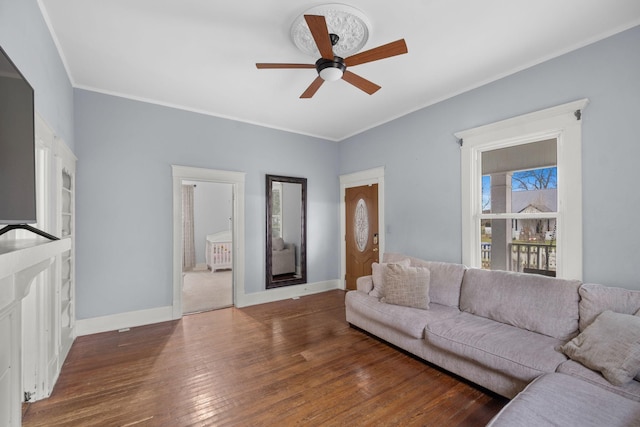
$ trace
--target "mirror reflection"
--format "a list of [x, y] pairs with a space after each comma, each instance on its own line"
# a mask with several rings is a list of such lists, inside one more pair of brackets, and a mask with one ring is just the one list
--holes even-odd
[[306, 283], [307, 279], [306, 240], [306, 205], [307, 179], [273, 175], [266, 175], [267, 191], [267, 224], [266, 281], [267, 289], [284, 286]]
[[267, 289], [277, 287], [306, 283], [306, 178], [299, 178], [271, 175], [266, 175], [266, 285]]

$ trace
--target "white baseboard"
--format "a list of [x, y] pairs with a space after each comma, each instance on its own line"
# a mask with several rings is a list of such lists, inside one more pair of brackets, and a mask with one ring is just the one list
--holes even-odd
[[139, 326], [167, 321], [172, 320], [172, 306], [167, 306], [137, 311], [121, 313], [107, 316], [76, 320], [75, 327], [76, 336], [81, 336]]
[[294, 298], [324, 292], [329, 290], [340, 289], [340, 280], [336, 279], [326, 281], [281, 287], [259, 292], [239, 295], [235, 304], [238, 308], [259, 304]]
[[[173, 320], [172, 316], [173, 312], [173, 306], [168, 306], [123, 313], [106, 316], [76, 320], [75, 331], [76, 336], [81, 336], [139, 326]], [[240, 295], [234, 305], [238, 308], [304, 296], [341, 288], [339, 279], [282, 287], [254, 293]]]

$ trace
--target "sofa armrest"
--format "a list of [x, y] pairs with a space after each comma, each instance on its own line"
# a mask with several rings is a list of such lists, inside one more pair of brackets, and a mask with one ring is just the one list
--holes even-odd
[[368, 294], [373, 288], [373, 284], [372, 277], [371, 275], [367, 276], [364, 276], [357, 278], [356, 283], [357, 290]]

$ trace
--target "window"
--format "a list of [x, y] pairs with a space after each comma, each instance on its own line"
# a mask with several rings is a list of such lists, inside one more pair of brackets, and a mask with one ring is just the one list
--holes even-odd
[[272, 217], [271, 219], [272, 223], [272, 238], [277, 238], [282, 237], [282, 182], [272, 182]]
[[462, 262], [471, 267], [542, 273], [559, 277], [582, 279], [582, 235], [581, 112], [587, 104], [586, 99], [465, 131], [456, 134], [462, 141]]
[[480, 222], [482, 261], [481, 267], [485, 269], [514, 271], [556, 276], [557, 192], [557, 139], [551, 139], [481, 152], [482, 190]]

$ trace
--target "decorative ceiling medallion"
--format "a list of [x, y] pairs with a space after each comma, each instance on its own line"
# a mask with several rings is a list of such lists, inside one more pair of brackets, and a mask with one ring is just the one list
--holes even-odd
[[291, 36], [294, 43], [301, 51], [315, 58], [321, 56], [319, 52], [305, 20], [303, 15], [321, 15], [325, 17], [329, 32], [338, 35], [339, 39], [337, 43], [333, 48], [334, 54], [343, 58], [351, 55], [361, 50], [368, 40], [370, 24], [366, 16], [359, 10], [350, 6], [339, 4], [328, 4], [314, 7], [306, 11], [295, 20], [291, 28]]
[[356, 206], [354, 217], [354, 232], [356, 244], [360, 252], [364, 252], [366, 248], [368, 240], [369, 232], [369, 224], [368, 211], [366, 203], [363, 199], [359, 199]]

